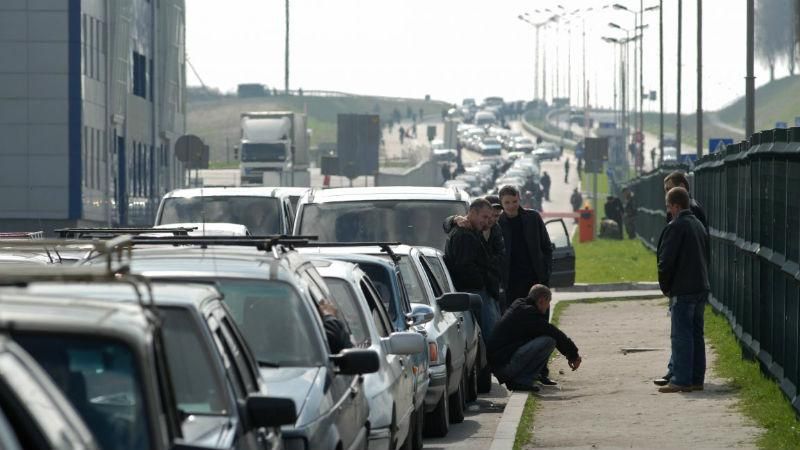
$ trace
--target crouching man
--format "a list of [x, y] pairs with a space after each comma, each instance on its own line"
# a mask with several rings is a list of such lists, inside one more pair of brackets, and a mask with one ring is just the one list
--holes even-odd
[[545, 366], [553, 350], [556, 349], [566, 357], [573, 371], [579, 368], [581, 361], [577, 348], [573, 341], [555, 326], [549, 323], [547, 315], [551, 299], [551, 291], [546, 286], [538, 284], [531, 288], [527, 297], [515, 300], [497, 324], [487, 346], [488, 359], [495, 375], [500, 382], [505, 384], [509, 390], [538, 392], [540, 388], [533, 383], [539, 378], [540, 372]]

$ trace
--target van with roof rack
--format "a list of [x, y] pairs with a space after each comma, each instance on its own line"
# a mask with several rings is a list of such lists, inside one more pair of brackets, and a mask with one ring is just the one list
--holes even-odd
[[216, 187], [214, 188], [197, 188], [173, 190], [164, 195], [159, 205], [154, 225], [183, 224], [197, 224], [213, 222], [239, 224], [244, 225], [251, 234], [258, 236], [292, 234], [294, 211], [291, 201], [291, 193], [280, 188], [254, 187]]

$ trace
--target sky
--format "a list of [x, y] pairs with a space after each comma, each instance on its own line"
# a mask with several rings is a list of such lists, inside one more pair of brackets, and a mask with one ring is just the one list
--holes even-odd
[[[531, 99], [534, 95], [536, 41], [533, 27], [517, 18], [526, 11], [535, 22], [549, 18], [549, 13], [534, 13], [545, 8], [558, 12], [594, 7], [592, 11], [540, 31], [541, 52], [547, 52], [548, 96], [554, 92], [557, 66], [561, 97], [570, 92], [577, 101], [582, 83], [583, 27], [585, 31], [586, 74], [591, 105], [610, 106], [614, 99], [615, 59], [620, 47], [604, 42], [601, 37], [625, 37], [625, 32], [609, 27], [610, 21], [633, 30], [635, 15], [614, 9], [597, 10], [614, 0], [492, 0], [290, 0], [290, 88], [331, 90], [362, 94], [421, 98], [428, 94], [435, 99], [458, 103], [465, 97], [503, 96], [506, 100]], [[283, 89], [284, 81], [285, 2], [280, 0], [187, 0], [187, 55], [198, 76], [188, 70], [189, 85], [204, 85], [233, 93], [238, 83], [260, 83]], [[721, 108], [745, 93], [745, 0], [704, 0], [703, 5], [703, 105], [706, 110]], [[682, 112], [688, 113], [696, 110], [696, 60], [697, 0], [683, 0]], [[664, 58], [665, 110], [675, 112], [677, 96], [677, 0], [664, 0]], [[659, 48], [658, 11], [645, 13], [643, 85], [646, 91], [658, 90]], [[769, 81], [766, 68], [756, 65], [757, 86]], [[640, 0], [617, 0], [632, 10], [639, 10]], [[645, 102], [645, 110], [658, 111], [658, 102]], [[660, 3], [656, 0], [643, 1], [644, 8]], [[633, 65], [634, 49], [631, 43], [628, 57]], [[776, 70], [779, 77], [787, 75], [785, 67]], [[571, 74], [571, 89], [566, 89]]]

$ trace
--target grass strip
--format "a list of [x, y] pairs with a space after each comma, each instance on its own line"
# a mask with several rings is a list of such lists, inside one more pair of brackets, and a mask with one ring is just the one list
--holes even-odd
[[737, 392], [739, 398], [738, 406], [742, 413], [766, 431], [757, 440], [758, 447], [763, 449], [796, 448], [800, 442], [800, 423], [793, 408], [776, 383], [761, 372], [758, 362], [742, 359], [742, 350], [728, 322], [724, 316], [714, 312], [711, 306], [707, 306], [705, 314], [705, 334], [707, 339], [713, 346], [717, 354], [717, 358], [714, 368], [717, 375], [728, 380]]
[[651, 281], [657, 280], [657, 268], [655, 255], [638, 240], [626, 240], [598, 239], [580, 244], [577, 239], [573, 239], [576, 256], [576, 282], [594, 284], [607, 283]]

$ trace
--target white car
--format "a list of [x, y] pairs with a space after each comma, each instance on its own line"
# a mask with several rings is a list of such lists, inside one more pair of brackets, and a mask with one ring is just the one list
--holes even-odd
[[677, 154], [677, 147], [664, 147], [663, 152], [663, 157], [662, 161], [665, 163], [674, 163], [678, 161]]
[[393, 324], [377, 290], [369, 278], [356, 264], [328, 259], [313, 259], [313, 264], [328, 286], [336, 306], [346, 319], [352, 335], [354, 347], [371, 349], [378, 353], [380, 361], [380, 371], [364, 376], [364, 389], [370, 406], [369, 419], [371, 427], [369, 431], [369, 447], [388, 450], [410, 447], [412, 436], [414, 406], [414, 377], [412, 364], [407, 361], [410, 355], [423, 352], [426, 347], [425, 337], [415, 332], [393, 332]]
[[560, 152], [558, 148], [554, 146], [540, 146], [535, 150], [531, 153], [539, 160], [551, 160], [560, 158]]
[[[188, 231], [188, 236], [248, 236], [250, 233], [246, 226], [239, 224], [212, 222], [207, 223], [184, 223], [157, 225], [153, 229], [188, 228], [196, 228], [192, 231]], [[173, 236], [173, 233], [149, 233], [144, 236], [157, 235]]]

